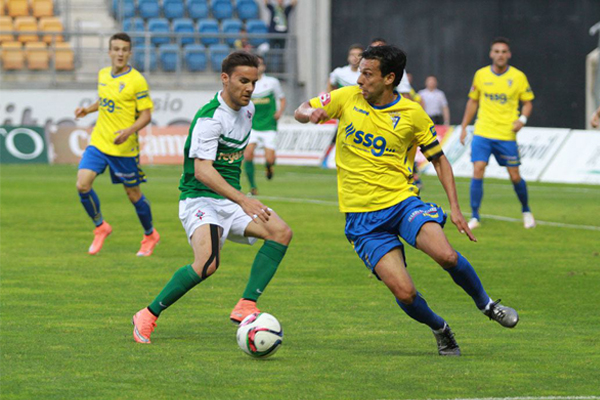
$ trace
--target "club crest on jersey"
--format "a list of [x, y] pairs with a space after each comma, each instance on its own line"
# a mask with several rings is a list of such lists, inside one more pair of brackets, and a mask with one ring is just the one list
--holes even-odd
[[330, 93], [322, 93], [319, 98], [322, 106], [325, 106], [330, 103], [331, 99], [331, 97]]
[[252, 119], [252, 113], [248, 110], [246, 110], [247, 116], [248, 119]]
[[513, 83], [513, 80], [512, 79], [508, 79], [507, 82], [509, 87], [511, 87]]
[[398, 123], [401, 119], [401, 117], [400, 113], [396, 112], [392, 112], [394, 113], [389, 113], [389, 115], [391, 118], [393, 126], [393, 129], [396, 129]]
[[125, 87], [125, 83], [121, 82], [119, 85], [119, 93], [122, 92], [122, 91]]
[[200, 220], [202, 220], [204, 215], [206, 214], [199, 209], [196, 213], [195, 216]]

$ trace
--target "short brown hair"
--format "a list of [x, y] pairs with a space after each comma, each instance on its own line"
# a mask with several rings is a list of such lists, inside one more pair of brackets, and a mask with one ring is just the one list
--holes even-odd
[[222, 64], [222, 72], [228, 75], [230, 75], [237, 66], [246, 66], [258, 68], [259, 64], [259, 60], [257, 56], [253, 54], [242, 50], [231, 52], [223, 61]]
[[111, 46], [113, 40], [121, 40], [129, 43], [131, 48], [131, 38], [128, 34], [123, 32], [119, 32], [111, 36], [109, 40], [109, 50]]
[[362, 44], [358, 43], [354, 43], [349, 47], [348, 52], [350, 52], [352, 50], [357, 49], [361, 50], [361, 52], [365, 50], [365, 48]]
[[492, 42], [490, 47], [494, 47], [492, 46], [497, 43], [501, 43], [506, 44], [510, 49], [510, 43], [509, 39], [508, 39], [504, 37], [496, 37]]

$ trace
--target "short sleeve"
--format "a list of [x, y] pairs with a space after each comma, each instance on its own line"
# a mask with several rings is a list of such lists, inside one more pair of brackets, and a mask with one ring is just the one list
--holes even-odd
[[521, 91], [519, 96], [519, 100], [522, 101], [530, 101], [534, 99], [535, 97], [533, 92], [530, 86], [527, 78], [525, 74], [522, 75], [522, 80]]
[[407, 76], [406, 72], [404, 71], [403, 75], [397, 88], [398, 92], [402, 94], [410, 93], [412, 88], [408, 79]]
[[442, 91], [440, 91], [440, 96], [442, 104], [442, 107], [447, 107], [448, 105], [447, 99], [444, 92]]
[[219, 138], [222, 133], [222, 126], [220, 122], [212, 118], [198, 118], [194, 127], [192, 134], [189, 153], [189, 157], [202, 159], [215, 160], [216, 156]]
[[478, 73], [476, 73], [473, 79], [473, 80], [468, 97], [471, 99], [475, 100], [479, 100], [480, 96], [480, 92], [478, 78]]
[[136, 110], [140, 111], [153, 108], [153, 103], [150, 96], [149, 92], [149, 88], [145, 79], [142, 75], [136, 81], [135, 93], [136, 99]]
[[323, 108], [332, 119], [338, 119], [341, 115], [343, 106], [348, 98], [348, 94], [349, 90], [356, 89], [355, 85], [343, 88], [334, 90], [329, 93], [323, 93], [318, 97], [313, 98], [309, 102], [311, 107], [316, 108]]
[[276, 98], [279, 99], [285, 98], [285, 94], [282, 89], [280, 82], [278, 79], [274, 79], [274, 85], [273, 90]]
[[339, 69], [335, 68], [330, 74], [329, 77], [329, 81], [331, 85], [337, 85], [337, 70]]
[[420, 147], [424, 156], [430, 161], [440, 157], [443, 153], [441, 146], [437, 138], [437, 133], [434, 125], [431, 119], [420, 106], [415, 112], [413, 119], [413, 123], [415, 131], [415, 140]]

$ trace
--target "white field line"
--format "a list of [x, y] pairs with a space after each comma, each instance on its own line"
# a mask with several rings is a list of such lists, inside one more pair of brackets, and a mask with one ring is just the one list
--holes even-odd
[[[319, 200], [315, 199], [282, 197], [276, 196], [258, 196], [259, 199], [264, 200], [282, 201], [282, 202], [306, 204], [316, 204], [330, 206], [338, 206], [338, 202], [336, 201]], [[570, 224], [557, 222], [536, 220], [536, 224], [541, 225], [582, 230], [600, 231], [600, 226]], [[518, 223], [522, 223], [522, 219], [486, 214], [480, 215], [485, 218], [502, 221]]]

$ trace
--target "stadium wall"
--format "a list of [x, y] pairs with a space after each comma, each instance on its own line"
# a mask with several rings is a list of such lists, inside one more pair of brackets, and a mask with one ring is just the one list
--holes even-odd
[[451, 1], [429, 0], [380, 0], [373, 2], [358, 0], [332, 0], [332, 62], [331, 69], [346, 64], [348, 46], [356, 41], [366, 44], [373, 38], [380, 36], [406, 50], [408, 55], [407, 71], [413, 73], [415, 90], [423, 88], [425, 77], [431, 74], [438, 76], [440, 88], [448, 97], [452, 123], [460, 123], [474, 73], [479, 68], [489, 64], [489, 43], [495, 36], [506, 36], [511, 40], [513, 57], [511, 63], [526, 73], [536, 95], [533, 112], [529, 125], [584, 129], [587, 118], [585, 108], [585, 56], [597, 46], [598, 39], [589, 35], [588, 29], [597, 22], [600, 15], [600, 0], [537, 0], [533, 1], [511, 0], [455, 0]]

